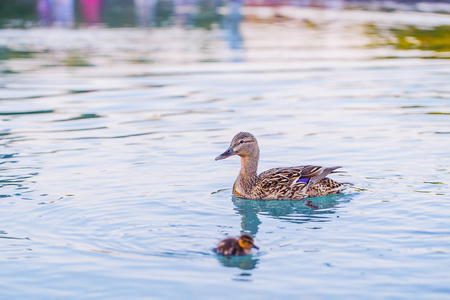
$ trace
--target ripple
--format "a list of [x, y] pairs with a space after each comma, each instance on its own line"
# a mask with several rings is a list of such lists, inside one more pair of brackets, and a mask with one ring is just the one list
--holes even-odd
[[96, 114], [82, 114], [76, 117], [69, 118], [67, 119], [55, 120], [52, 122], [63, 122], [72, 121], [88, 119], [100, 118], [103, 116]]
[[9, 112], [0, 112], [0, 115], [8, 116], [9, 115], [25, 115], [42, 114], [48, 114], [55, 113], [55, 110], [39, 110], [35, 111], [31, 111]]

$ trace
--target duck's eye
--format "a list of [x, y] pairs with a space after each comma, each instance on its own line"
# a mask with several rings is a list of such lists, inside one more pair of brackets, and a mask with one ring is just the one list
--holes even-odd
[[243, 144], [244, 142], [244, 140], [240, 140], [240, 142], [238, 143]]

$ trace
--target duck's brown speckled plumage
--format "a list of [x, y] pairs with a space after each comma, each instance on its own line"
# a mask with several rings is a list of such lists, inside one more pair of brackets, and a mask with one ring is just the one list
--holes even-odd
[[222, 154], [217, 157], [216, 160], [223, 159], [233, 155], [239, 155], [241, 158], [241, 169], [233, 187], [233, 195], [243, 198], [256, 200], [275, 199], [302, 199], [308, 197], [313, 197], [340, 193], [343, 189], [352, 184], [344, 183], [339, 183], [327, 177], [325, 177], [340, 167], [326, 167], [309, 165], [303, 166], [274, 168], [257, 175], [257, 169], [259, 158], [259, 147], [256, 139], [252, 134], [245, 132], [239, 132], [233, 139], [228, 149]]
[[258, 247], [254, 245], [253, 237], [251, 235], [243, 233], [238, 239], [234, 238], [227, 238], [223, 240], [219, 243], [218, 247], [214, 249], [217, 254], [227, 256], [242, 256], [250, 254], [252, 248], [259, 249]]

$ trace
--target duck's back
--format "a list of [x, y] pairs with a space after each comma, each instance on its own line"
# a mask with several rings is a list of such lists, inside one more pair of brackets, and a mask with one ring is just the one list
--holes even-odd
[[216, 253], [221, 255], [228, 256], [233, 255], [231, 256], [239, 255], [243, 255], [240, 253], [241, 248], [239, 245], [238, 240], [234, 238], [227, 238], [220, 242], [217, 248], [213, 249]]
[[313, 197], [339, 193], [343, 188], [343, 184], [337, 182], [332, 179], [325, 177], [340, 167], [333, 167], [327, 168], [320, 166], [314, 166], [308, 165], [306, 166], [301, 166], [271, 169], [264, 172], [259, 175], [253, 191], [255, 195], [261, 199], [302, 199], [308, 197]]

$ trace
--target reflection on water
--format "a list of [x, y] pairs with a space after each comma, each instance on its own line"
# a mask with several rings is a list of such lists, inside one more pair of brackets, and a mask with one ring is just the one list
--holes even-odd
[[53, 25], [60, 26], [72, 27], [74, 23], [74, 14], [75, 2], [72, 0], [37, 0], [37, 9], [39, 17], [39, 24], [43, 26], [49, 26]]
[[372, 47], [391, 46], [401, 50], [417, 50], [428, 51], [430, 50], [438, 52], [450, 52], [450, 25], [443, 25], [430, 28], [421, 28], [417, 26], [409, 25], [396, 27], [392, 27], [387, 30], [381, 26], [377, 26], [376, 24], [366, 24], [366, 31], [369, 37], [372, 37]]
[[[232, 196], [232, 201], [236, 208], [234, 209], [241, 217], [241, 231], [248, 233], [255, 237], [258, 233], [259, 227], [262, 223], [261, 218], [268, 217], [286, 222], [301, 224], [309, 222], [331, 222], [330, 215], [334, 215], [336, 210], [340, 204], [350, 202], [351, 195], [340, 194], [338, 195], [332, 195], [321, 197], [310, 198], [303, 200], [279, 200], [257, 201], [244, 199]], [[226, 257], [217, 255], [218, 259], [225, 267], [235, 267], [246, 270], [254, 269], [260, 260], [250, 255], [240, 257]]]
[[[81, 26], [94, 26], [103, 25], [109, 27], [164, 27], [174, 25], [192, 26], [210, 29], [212, 25], [221, 23], [222, 15], [218, 12], [219, 8], [228, 5], [222, 0], [127, 0], [123, 1], [111, 0], [31, 0], [25, 1], [8, 1], [2, 3], [2, 11], [0, 11], [0, 27], [15, 27], [48, 26], [65, 27], [69, 28]], [[234, 9], [232, 13], [241, 13]], [[14, 12], [13, 16], [8, 12]], [[243, 0], [233, 0], [239, 2]]]
[[253, 269], [258, 265], [259, 259], [252, 256], [254, 255], [239, 256], [233, 257], [227, 256], [217, 255], [217, 257], [219, 261], [223, 266], [228, 267], [232, 267], [239, 268], [245, 270], [249, 270]]
[[335, 214], [335, 209], [338, 204], [350, 201], [350, 195], [341, 194], [339, 195], [332, 195], [320, 197], [310, 198], [303, 200], [279, 200], [257, 201], [244, 199], [232, 196], [233, 204], [236, 206], [235, 211], [241, 215], [241, 221], [242, 231], [249, 233], [255, 236], [258, 232], [259, 225], [262, 223], [259, 217], [263, 216], [281, 220], [287, 222], [295, 223], [318, 222], [326, 222], [330, 221], [330, 214]]
[[[0, 27], [23, 27], [40, 26], [75, 27], [82, 26], [103, 25], [109, 27], [163, 27], [175, 25], [190, 26], [211, 29], [214, 24], [222, 26], [224, 19], [233, 23], [240, 22], [242, 6], [253, 7], [272, 7], [276, 9], [281, 6], [302, 7], [318, 7], [336, 11], [348, 8], [363, 7], [371, 9], [386, 9], [383, 5], [389, 5], [388, 10], [445, 11], [450, 12], [450, 4], [437, 2], [417, 3], [418, 1], [374, 1], [330, 0], [225, 0], [19, 0], [15, 1], [2, 1], [0, 8]], [[226, 14], [226, 19], [222, 16]]]
[[[95, 72], [97, 66], [113, 65], [122, 62], [135, 65], [162, 63], [211, 62], [246, 62], [253, 61], [264, 62], [263, 67], [278, 60], [292, 62], [308, 62], [312, 59], [337, 59], [343, 62], [353, 57], [363, 59], [386, 59], [411, 57], [430, 58], [449, 58], [450, 46], [448, 15], [437, 15], [432, 18], [423, 18], [417, 13], [417, 25], [412, 25], [408, 14], [381, 14], [331, 9], [326, 11], [295, 6], [275, 8], [247, 7], [250, 3], [239, 0], [221, 1], [156, 0], [106, 1], [40, 0], [37, 5], [27, 9], [12, 15], [10, 9], [0, 10], [0, 27], [32, 27], [37, 25], [52, 27], [81, 28], [76, 30], [37, 28], [28, 31], [0, 30], [0, 61], [16, 59], [39, 58], [35, 63], [41, 66], [23, 64], [18, 68], [5, 67], [1, 72], [5, 74], [16, 74], [22, 71], [44, 68], [51, 69], [57, 66], [72, 67], [88, 67], [84, 71]], [[120, 70], [130, 70], [125, 76], [137, 76], [143, 74], [153, 74], [162, 69], [152, 67], [134, 71], [128, 65]], [[17, 89], [0, 95], [2, 99], [14, 98], [16, 93], [23, 94]], [[145, 28], [108, 29], [103, 27], [141, 27]], [[172, 72], [163, 68], [161, 72], [167, 74]], [[196, 68], [202, 73], [210, 69]], [[84, 86], [81, 91], [90, 92]], [[40, 19], [32, 21], [34, 15]], [[296, 70], [295, 64], [289, 64]]]
[[239, 25], [242, 20], [241, 10], [242, 6], [242, 0], [231, 0], [227, 1], [228, 13], [227, 19], [226, 26], [228, 30], [228, 38], [231, 49], [242, 49], [242, 38], [241, 34], [239, 30]]

